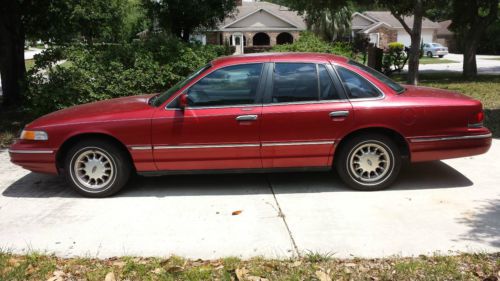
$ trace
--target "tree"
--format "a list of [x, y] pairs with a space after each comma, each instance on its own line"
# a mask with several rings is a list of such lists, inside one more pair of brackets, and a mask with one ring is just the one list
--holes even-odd
[[20, 93], [23, 92], [23, 87], [25, 84], [25, 77], [26, 69], [24, 63], [24, 45], [25, 31], [21, 20], [22, 8], [22, 3], [15, 1], [5, 1], [0, 7], [0, 71], [2, 83], [3, 106], [16, 106], [20, 101]]
[[223, 21], [225, 17], [232, 13], [236, 7], [234, 0], [209, 0], [197, 1], [175, 0], [144, 0], [144, 5], [149, 11], [150, 17], [156, 18], [158, 23], [164, 30], [169, 31], [183, 40], [189, 42], [189, 37], [196, 29], [206, 29], [213, 28], [219, 23]]
[[64, 44], [81, 37], [90, 43], [95, 41], [108, 42], [116, 42], [123, 37], [121, 31], [123, 23], [124, 11], [121, 7], [126, 6], [126, 0], [9, 0], [0, 5], [0, 71], [2, 83], [3, 99], [3, 106], [16, 106], [20, 104], [22, 95], [25, 90], [25, 79], [26, 71], [24, 61], [24, 44], [27, 39], [36, 40], [41, 40], [47, 43]]
[[499, 12], [499, 0], [454, 0], [452, 7], [452, 23], [451, 28], [456, 32], [457, 32], [463, 43], [463, 53], [464, 58], [463, 67], [463, 75], [468, 78], [477, 76], [477, 69], [476, 56], [478, 45], [486, 29], [498, 19]]
[[351, 18], [353, 11], [351, 7], [348, 5], [335, 11], [325, 10], [318, 14], [318, 18], [312, 18], [312, 16], [306, 13], [306, 21], [312, 31], [320, 36], [325, 40], [330, 41], [334, 41], [349, 34], [351, 29]]
[[[407, 83], [415, 85], [418, 84], [418, 74], [420, 54], [422, 24], [425, 11], [431, 7], [432, 0], [413, 0], [409, 1], [391, 0], [380, 0], [377, 2], [390, 10], [392, 15], [399, 21], [405, 30], [410, 35], [411, 41], [408, 63], [408, 70]], [[409, 16], [413, 16], [413, 22], [410, 24], [404, 19]]]

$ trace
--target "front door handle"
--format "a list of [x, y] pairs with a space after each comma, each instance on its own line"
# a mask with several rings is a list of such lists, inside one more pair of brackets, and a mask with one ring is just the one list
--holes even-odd
[[241, 116], [237, 116], [236, 119], [238, 121], [254, 121], [258, 119], [258, 115], [239, 115]]
[[334, 112], [330, 112], [329, 115], [332, 118], [347, 117], [349, 115], [349, 111], [332, 111]]

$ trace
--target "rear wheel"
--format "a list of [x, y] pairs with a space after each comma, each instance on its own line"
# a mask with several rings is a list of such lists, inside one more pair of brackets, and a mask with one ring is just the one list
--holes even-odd
[[444, 57], [444, 55], [440, 55], [437, 57], [442, 58]]
[[356, 136], [350, 139], [339, 149], [335, 164], [338, 173], [342, 180], [352, 188], [357, 190], [368, 191], [372, 191], [384, 189], [390, 186], [396, 179], [399, 173], [401, 166], [401, 158], [399, 150], [397, 146], [392, 139], [384, 135], [378, 134], [369, 134], [362, 136]]
[[78, 143], [70, 149], [66, 155], [65, 162], [65, 166], [66, 178], [75, 191], [83, 195], [89, 197], [105, 197], [116, 193], [126, 184], [130, 176], [131, 170], [131, 164], [123, 151], [122, 151], [113, 144], [109, 142], [101, 140], [86, 140]]

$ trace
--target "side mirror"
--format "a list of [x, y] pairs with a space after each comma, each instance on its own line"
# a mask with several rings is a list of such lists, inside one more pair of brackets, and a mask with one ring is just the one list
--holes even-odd
[[180, 95], [179, 100], [179, 106], [181, 109], [185, 109], [188, 105], [188, 95], [185, 93], [184, 93]]

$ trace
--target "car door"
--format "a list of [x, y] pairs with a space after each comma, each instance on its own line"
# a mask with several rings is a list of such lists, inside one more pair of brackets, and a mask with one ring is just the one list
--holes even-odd
[[196, 82], [183, 92], [188, 96], [188, 106], [182, 110], [176, 106], [178, 97], [165, 109], [159, 110], [153, 119], [153, 126], [152, 138], [155, 163], [159, 170], [200, 170], [250, 168], [261, 168], [259, 129], [262, 111], [261, 94], [261, 81], [264, 63], [250, 63], [245, 64], [225, 66], [214, 70]]
[[352, 106], [346, 97], [343, 89], [330, 64], [275, 62], [273, 69], [269, 73], [262, 113], [263, 117], [261, 123], [262, 158], [264, 168], [305, 167], [323, 167], [331, 165], [333, 151], [335, 142], [347, 131], [353, 121]]

